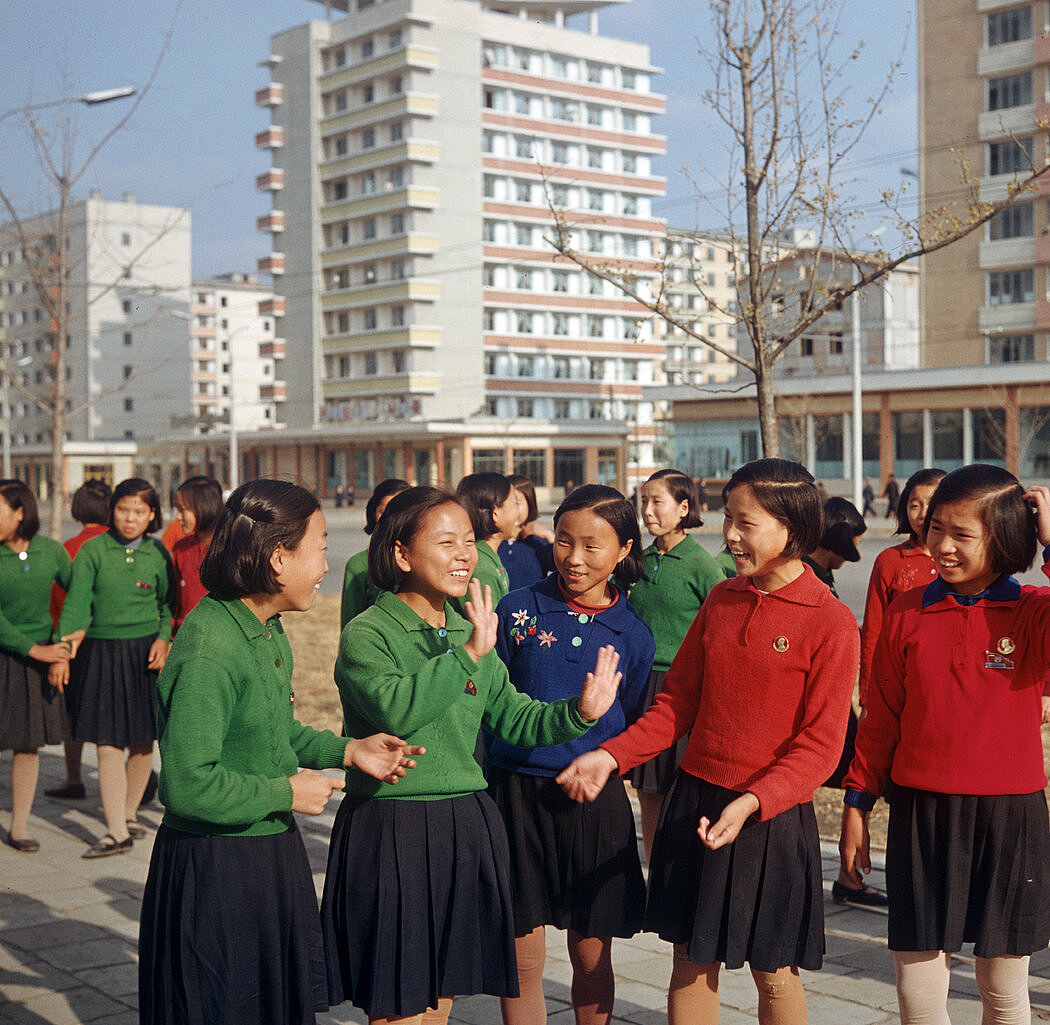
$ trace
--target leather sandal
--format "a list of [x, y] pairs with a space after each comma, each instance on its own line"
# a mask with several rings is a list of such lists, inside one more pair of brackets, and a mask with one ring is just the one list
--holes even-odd
[[888, 904], [888, 898], [885, 892], [872, 886], [866, 886], [859, 889], [847, 886], [835, 880], [832, 889], [832, 898], [834, 903], [839, 905], [846, 904], [863, 907], [886, 908]]
[[138, 822], [137, 819], [127, 819], [126, 823], [130, 837], [133, 839], [144, 839], [147, 835], [147, 829]]
[[39, 851], [40, 847], [39, 841], [32, 838], [24, 838], [20, 839], [12, 837], [10, 833], [7, 833], [3, 842], [8, 846], [19, 852], [26, 853], [33, 853]]
[[124, 841], [117, 841], [112, 834], [108, 833], [81, 855], [83, 859], [96, 859], [129, 852], [132, 848], [134, 841], [130, 835]]

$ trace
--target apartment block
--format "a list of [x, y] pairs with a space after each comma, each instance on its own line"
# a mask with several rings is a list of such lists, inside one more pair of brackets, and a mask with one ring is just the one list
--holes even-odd
[[[655, 379], [664, 351], [642, 310], [601, 279], [556, 256], [549, 243], [559, 221], [575, 249], [603, 266], [645, 277], [658, 265], [651, 239], [664, 230], [651, 205], [665, 190], [652, 162], [665, 148], [653, 122], [664, 109], [647, 46], [599, 35], [597, 17], [606, 0], [524, 0], [511, 4], [488, 0], [349, 0], [327, 4], [333, 20], [312, 22], [274, 36], [257, 104], [270, 110], [270, 124], [256, 139], [273, 157], [256, 184], [274, 198], [258, 224], [274, 241], [259, 269], [273, 274], [278, 334], [287, 340], [285, 420], [290, 438], [323, 428], [321, 488], [352, 480], [361, 489], [392, 473], [428, 483], [482, 468], [526, 472], [543, 488], [591, 478], [624, 484], [653, 465], [654, 417], [641, 389]], [[259, 470], [282, 458], [264, 446], [259, 451]]]

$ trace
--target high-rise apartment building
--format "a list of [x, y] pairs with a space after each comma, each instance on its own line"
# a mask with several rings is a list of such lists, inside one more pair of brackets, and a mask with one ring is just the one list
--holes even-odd
[[[109, 475], [115, 458], [128, 463], [129, 443], [162, 438], [174, 432], [190, 407], [190, 355], [185, 342], [185, 326], [169, 314], [186, 310], [190, 288], [190, 213], [187, 209], [140, 204], [130, 192], [120, 201], [106, 201], [96, 189], [87, 200], [70, 200], [67, 236], [67, 466], [70, 478], [63, 485], [75, 487], [83, 474]], [[0, 227], [0, 353], [5, 361], [11, 414], [9, 428], [16, 473], [45, 491], [50, 447], [50, 417], [32, 399], [33, 395], [50, 400], [56, 325], [50, 321], [33, 281], [34, 268], [47, 282], [57, 270], [57, 211], [22, 221], [23, 237], [11, 222]]]
[[276, 318], [270, 313], [260, 313], [260, 307], [269, 309], [273, 299], [272, 288], [262, 286], [255, 275], [232, 273], [192, 282], [190, 309], [192, 411], [188, 420], [195, 434], [228, 433], [231, 422], [239, 433], [282, 428], [281, 410], [286, 392], [281, 374], [286, 345], [275, 333]]
[[626, 485], [626, 463], [643, 473], [653, 462], [651, 405], [641, 398], [664, 353], [639, 309], [608, 284], [553, 253], [554, 207], [575, 249], [615, 270], [647, 275], [656, 267], [651, 239], [663, 229], [650, 206], [665, 190], [651, 163], [665, 148], [652, 123], [665, 104], [654, 91], [648, 47], [597, 34], [597, 13], [607, 0], [387, 0], [349, 0], [328, 4], [346, 16], [293, 28], [272, 39], [268, 82], [255, 99], [271, 110], [271, 125], [256, 138], [274, 157], [256, 184], [273, 194], [273, 208], [258, 220], [274, 243], [259, 269], [273, 274], [280, 335], [287, 339], [285, 418], [290, 434], [324, 428], [323, 487], [350, 480], [363, 489], [393, 472], [426, 483], [478, 469], [520, 470], [545, 487], [601, 478]]
[[[1005, 199], [1012, 183], [1048, 158], [1044, 120], [1048, 109], [1046, 78], [1050, 64], [1050, 37], [1046, 36], [1047, 3], [1010, 0], [924, 0], [918, 5], [920, 58], [920, 175], [923, 209], [966, 200], [959, 162], [963, 159], [978, 182], [981, 201]], [[1047, 272], [1050, 261], [1049, 219], [1046, 184], [994, 217], [983, 229], [924, 259], [922, 293], [922, 361], [925, 366], [973, 365], [1044, 361], [1048, 358], [1047, 331], [1050, 327]]]

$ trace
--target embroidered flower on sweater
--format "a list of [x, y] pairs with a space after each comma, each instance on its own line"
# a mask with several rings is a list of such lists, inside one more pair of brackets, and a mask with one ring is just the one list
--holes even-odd
[[510, 634], [516, 645], [520, 645], [525, 636], [535, 636], [537, 630], [536, 625], [537, 617], [534, 616], [529, 619], [527, 610], [518, 610], [513, 617], [516, 625], [511, 629]]
[[551, 632], [545, 630], [540, 632], [539, 636], [540, 646], [550, 648], [557, 639], [555, 635]]
[[529, 617], [528, 611], [524, 609], [520, 609], [513, 614], [513, 618], [515, 626], [522, 626], [525, 624]]

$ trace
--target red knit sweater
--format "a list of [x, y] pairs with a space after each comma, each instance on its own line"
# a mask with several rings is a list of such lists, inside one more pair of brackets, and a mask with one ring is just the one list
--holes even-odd
[[854, 616], [806, 566], [802, 576], [774, 592], [763, 595], [744, 577], [721, 582], [710, 592], [663, 681], [663, 688], [646, 714], [624, 733], [602, 745], [616, 760], [622, 773], [650, 758], [691, 730], [691, 739], [680, 768], [711, 783], [740, 792], [750, 791], [760, 799], [759, 819], [768, 819], [793, 806], [811, 800], [814, 790], [832, 773], [841, 753], [859, 657], [859, 637]]
[[1050, 654], [1050, 589], [1024, 586], [1015, 600], [982, 600], [970, 607], [959, 605], [949, 594], [923, 608], [924, 589], [913, 589], [891, 603], [876, 650], [867, 713], [859, 727], [855, 758], [843, 785], [878, 797], [889, 775], [899, 785], [940, 793], [993, 795], [1032, 793], [1046, 786], [1040, 733], [1041, 697]]
[[200, 580], [200, 570], [207, 548], [200, 541], [196, 532], [183, 537], [175, 543], [172, 553], [172, 557], [176, 579], [175, 612], [173, 620], [173, 632], [178, 630], [187, 616], [208, 592]]
[[870, 678], [872, 658], [882, 627], [885, 612], [892, 600], [909, 589], [929, 584], [937, 575], [932, 558], [910, 540], [884, 550], [878, 555], [873, 565], [867, 592], [861, 635], [861, 653], [859, 691], [861, 705], [867, 707], [866, 697]]

